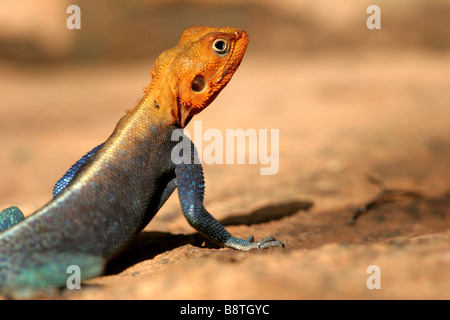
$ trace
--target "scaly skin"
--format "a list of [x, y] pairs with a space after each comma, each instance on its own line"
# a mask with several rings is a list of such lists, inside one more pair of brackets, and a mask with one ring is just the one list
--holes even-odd
[[243, 30], [232, 28], [211, 28], [196, 26], [185, 30], [177, 46], [161, 54], [154, 64], [151, 83], [146, 88], [144, 97], [120, 120], [111, 136], [102, 144], [92, 150], [75, 164], [54, 187], [54, 199], [24, 221], [21, 211], [15, 207], [4, 209], [0, 215], [0, 229], [6, 230], [0, 234], [0, 291], [12, 295], [23, 295], [36, 290], [65, 286], [68, 275], [66, 271], [69, 265], [78, 265], [81, 269], [82, 278], [86, 279], [102, 274], [104, 263], [120, 253], [149, 222], [177, 186], [183, 213], [190, 224], [206, 237], [215, 241], [222, 246], [243, 250], [281, 246], [282, 242], [270, 237], [258, 242], [236, 238], [230, 235], [220, 223], [211, 216], [203, 206], [204, 183], [201, 165], [194, 162], [175, 164], [170, 153], [177, 144], [191, 149], [191, 161], [196, 155], [195, 146], [184, 136], [181, 143], [171, 140], [172, 133], [188, 124], [191, 118], [209, 105], [229, 81], [241, 62], [248, 43], [248, 36]]

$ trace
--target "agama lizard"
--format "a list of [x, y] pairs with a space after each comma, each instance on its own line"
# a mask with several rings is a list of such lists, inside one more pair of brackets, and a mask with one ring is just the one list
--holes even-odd
[[174, 130], [184, 128], [194, 116], [209, 105], [230, 80], [241, 62], [248, 43], [248, 36], [245, 31], [234, 28], [214, 28], [195, 26], [185, 30], [177, 46], [161, 54], [154, 63], [151, 82], [144, 90], [144, 97], [118, 123], [112, 134], [105, 142], [94, 148], [73, 165], [55, 185], [52, 200], [26, 219], [17, 207], [10, 207], [0, 212], [0, 230], [4, 230], [0, 235], [0, 292], [11, 294], [64, 286], [68, 277], [67, 268], [71, 264], [80, 267], [82, 280], [101, 275], [106, 262], [117, 256], [150, 221], [172, 193], [177, 188], [183, 214], [191, 226], [204, 236], [224, 247], [245, 250], [284, 246], [282, 242], [270, 237], [257, 242], [251, 236], [247, 241], [233, 236], [203, 207], [204, 190], [205, 186], [201, 164], [192, 161], [197, 155], [192, 142], [186, 137], [182, 140], [189, 142], [192, 152], [187, 163], [175, 164], [171, 157], [171, 151], [179, 141], [172, 141], [171, 137]]

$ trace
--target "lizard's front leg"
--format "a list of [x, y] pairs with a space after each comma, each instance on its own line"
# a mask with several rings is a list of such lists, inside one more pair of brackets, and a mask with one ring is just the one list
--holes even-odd
[[[181, 163], [177, 165], [175, 170], [176, 172], [178, 192], [179, 197], [183, 213], [190, 225], [203, 235], [208, 238], [223, 246], [245, 251], [253, 249], [262, 249], [272, 247], [284, 247], [283, 242], [276, 240], [274, 237], [270, 236], [260, 241], [255, 242], [253, 236], [250, 236], [248, 240], [241, 239], [233, 236], [206, 210], [203, 204], [204, 192], [205, 187], [202, 166], [197, 162], [192, 161], [188, 164]], [[193, 150], [193, 157], [197, 157], [195, 147], [191, 142], [191, 150]]]
[[57, 197], [64, 189], [66, 189], [71, 182], [84, 164], [102, 147], [104, 143], [102, 143], [91, 150], [87, 153], [74, 164], [70, 167], [68, 171], [63, 175], [63, 177], [58, 180], [53, 189], [53, 197]]

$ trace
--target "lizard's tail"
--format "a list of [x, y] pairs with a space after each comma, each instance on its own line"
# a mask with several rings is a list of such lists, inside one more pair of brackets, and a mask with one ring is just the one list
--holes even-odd
[[18, 298], [30, 298], [55, 288], [81, 289], [81, 281], [102, 275], [104, 269], [105, 261], [102, 257], [96, 256], [90, 254], [65, 252], [63, 253], [47, 252], [31, 253], [21, 260], [23, 261], [14, 264], [9, 261], [9, 267], [6, 271], [1, 265], [5, 260], [0, 259], [0, 274], [2, 274], [0, 286], [1, 293], [9, 297]]

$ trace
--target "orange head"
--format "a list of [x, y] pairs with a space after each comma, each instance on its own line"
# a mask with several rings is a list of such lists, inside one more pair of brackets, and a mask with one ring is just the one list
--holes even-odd
[[[160, 96], [159, 105], [170, 108], [171, 115], [175, 123], [183, 127], [188, 123], [191, 118], [209, 105], [227, 84], [242, 61], [248, 42], [248, 36], [243, 30], [229, 27], [219, 28], [214, 28], [199, 26], [193, 26], [185, 29], [177, 46], [160, 54], [153, 67], [152, 74], [153, 80], [145, 91], [154, 97]], [[164, 94], [160, 95], [157, 92], [166, 92], [170, 89], [170, 101], [164, 101]]]

